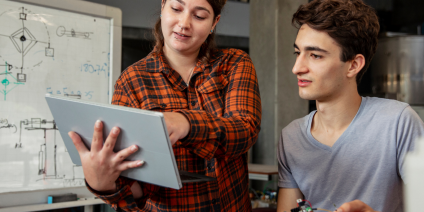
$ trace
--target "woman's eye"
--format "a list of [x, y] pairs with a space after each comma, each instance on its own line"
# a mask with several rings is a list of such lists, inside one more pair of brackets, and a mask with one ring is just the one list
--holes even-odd
[[195, 18], [202, 20], [204, 20], [206, 18], [195, 15]]
[[203, 20], [206, 19], [197, 15], [193, 16], [197, 18], [198, 19]]
[[172, 10], [176, 11], [180, 11], [180, 10], [172, 7], [171, 6]]

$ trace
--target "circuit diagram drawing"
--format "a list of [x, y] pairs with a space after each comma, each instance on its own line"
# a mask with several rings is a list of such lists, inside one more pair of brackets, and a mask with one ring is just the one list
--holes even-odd
[[[57, 145], [56, 141], [58, 128], [54, 120], [50, 121], [45, 119], [37, 118], [33, 118], [29, 119], [25, 119], [20, 121], [19, 131], [19, 142], [15, 144], [15, 148], [23, 148], [22, 139], [22, 130], [33, 131], [43, 131], [44, 138], [44, 142], [40, 145], [38, 155], [38, 171], [36, 174], [43, 177], [36, 181], [42, 181], [52, 179], [59, 180], [63, 180], [63, 186], [66, 187], [75, 186], [79, 186], [84, 185], [84, 178], [80, 178], [76, 177], [75, 171], [79, 166], [73, 165], [72, 170], [72, 178], [67, 178], [66, 175], [59, 175], [57, 169]], [[48, 144], [47, 139], [47, 131], [53, 131], [53, 135], [49, 135], [54, 137], [49, 140], [53, 140], [53, 144]], [[52, 165], [48, 167], [48, 157], [51, 153], [53, 157]], [[48, 145], [53, 145], [53, 152], [49, 151]]]
[[[28, 70], [40, 65], [43, 61], [42, 57], [54, 57], [54, 48], [51, 47], [50, 36], [45, 19], [39, 15], [24, 7], [21, 7], [17, 9], [11, 9], [0, 14], [0, 26], [10, 26], [8, 27], [2, 27], [0, 33], [0, 42], [8, 51], [1, 51], [0, 58], [1, 66], [6, 66], [6, 72], [0, 73], [0, 76], [6, 77], [0, 81], [5, 86], [9, 85], [7, 77], [8, 75], [12, 76], [19, 83], [23, 83], [27, 81], [27, 75], [23, 70]], [[31, 62], [26, 58], [29, 56], [33, 58], [35, 54], [39, 60], [31, 60]], [[2, 93], [5, 97], [10, 90], [5, 89]], [[41, 51], [44, 53], [41, 57], [36, 54]], [[12, 68], [16, 72], [12, 73]]]
[[[57, 152], [56, 137], [56, 133], [58, 129], [54, 120], [52, 121], [47, 121], [46, 119], [36, 118], [32, 118], [29, 120], [27, 119], [20, 121], [20, 130], [19, 143], [15, 143], [15, 148], [22, 148], [22, 144], [21, 140], [22, 134], [22, 128], [29, 131], [38, 130], [44, 132], [44, 143], [40, 145], [40, 149], [38, 155], [38, 175], [43, 175], [43, 178], [39, 180], [52, 179], [62, 179], [62, 177], [59, 177], [57, 173], [57, 162], [56, 156]], [[53, 146], [54, 150], [53, 153], [54, 157], [53, 166], [53, 171], [47, 170], [46, 166], [48, 153], [47, 148], [47, 131], [52, 130], [54, 131]]]
[[[0, 93], [2, 93], [4, 97], [4, 100], [6, 100], [6, 98], [7, 94], [19, 85], [23, 85], [26, 84], [15, 78], [10, 71], [13, 67], [13, 66], [9, 64], [8, 65], [6, 61], [5, 65], [1, 65], [0, 64], [0, 68], [3, 66], [5, 67], [5, 72], [0, 72], [0, 77], [3, 77], [3, 79], [0, 78], [2, 86], [4, 86], [4, 90], [3, 88]], [[18, 73], [18, 77], [21, 76], [25, 77], [25, 75], [19, 75]]]
[[17, 129], [16, 125], [12, 124], [9, 124], [7, 119], [1, 119], [0, 117], [0, 129], [12, 129], [14, 134], [15, 132], [16, 134]]
[[72, 178], [68, 179], [65, 178], [65, 175], [63, 183], [64, 187], [79, 186], [83, 186], [85, 183], [84, 178], [78, 178], [74, 176], [76, 175], [75, 171], [78, 167], [82, 167], [81, 166], [73, 165], [72, 171], [73, 175]]
[[65, 35], [68, 37], [81, 38], [86, 39], [90, 39], [90, 35], [94, 33], [92, 32], [77, 32], [73, 29], [72, 28], [69, 32], [64, 26], [59, 26], [56, 31], [57, 36], [61, 37]]
[[73, 163], [64, 141], [69, 138], [63, 137], [58, 129], [62, 128], [53, 117], [45, 99], [45, 93], [98, 102], [106, 103], [110, 100], [111, 78], [116, 75], [111, 65], [118, 66], [115, 51], [116, 46], [113, 36], [118, 28], [113, 27], [113, 19], [106, 17], [99, 17], [95, 14], [82, 12], [73, 8], [81, 3], [71, 2], [69, 8], [65, 7], [60, 3], [53, 3], [33, 1], [8, 1], [0, 0], [0, 168], [2, 175], [0, 185], [0, 194], [7, 192], [23, 192], [42, 189], [53, 189], [67, 187], [85, 186], [84, 175], [82, 167]]

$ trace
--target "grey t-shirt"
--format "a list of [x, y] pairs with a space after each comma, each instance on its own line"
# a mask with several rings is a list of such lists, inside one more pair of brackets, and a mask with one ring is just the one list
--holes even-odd
[[313, 207], [335, 210], [333, 203], [339, 206], [344, 203], [358, 199], [371, 206], [376, 211], [403, 211], [403, 197], [402, 193], [404, 174], [403, 166], [405, 154], [413, 149], [415, 139], [424, 135], [424, 124], [417, 114], [408, 104], [392, 100], [367, 97], [362, 97], [361, 105], [355, 117], [349, 126], [332, 147], [322, 144], [311, 135], [311, 123], [316, 110], [304, 117], [294, 121], [284, 128], [279, 142], [278, 157], [279, 177], [278, 186], [284, 188], [299, 188], [304, 195], [306, 200], [310, 201]]

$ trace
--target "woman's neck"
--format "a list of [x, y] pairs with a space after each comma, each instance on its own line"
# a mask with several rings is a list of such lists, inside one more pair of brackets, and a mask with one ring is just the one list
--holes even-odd
[[186, 54], [182, 54], [178, 52], [176, 52], [172, 50], [165, 45], [164, 46], [163, 51], [166, 59], [171, 67], [175, 70], [182, 76], [184, 80], [186, 80], [185, 75], [189, 75], [191, 70], [196, 64], [199, 51], [191, 53]]

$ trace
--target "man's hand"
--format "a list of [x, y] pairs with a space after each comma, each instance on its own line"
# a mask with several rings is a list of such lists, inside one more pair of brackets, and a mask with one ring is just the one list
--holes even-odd
[[190, 125], [189, 121], [186, 117], [186, 116], [180, 113], [176, 112], [164, 112], [164, 117], [167, 128], [168, 134], [169, 132], [169, 137], [171, 141], [172, 146], [173, 145], [179, 140], [187, 136], [190, 131]]
[[350, 202], [345, 203], [338, 208], [336, 212], [374, 212], [374, 210], [369, 206], [363, 202], [359, 200], [355, 200]]
[[133, 145], [116, 153], [113, 150], [118, 136], [120, 132], [120, 129], [116, 127], [113, 128], [103, 145], [103, 125], [101, 121], [97, 121], [95, 125], [91, 146], [91, 150], [89, 151], [81, 140], [80, 136], [74, 132], [69, 132], [68, 134], [71, 138], [79, 154], [81, 159], [85, 178], [90, 187], [98, 191], [105, 192], [114, 192], [117, 190], [115, 183], [121, 172], [128, 169], [142, 166], [145, 162], [141, 161], [123, 161], [129, 156], [138, 150], [138, 146]]

